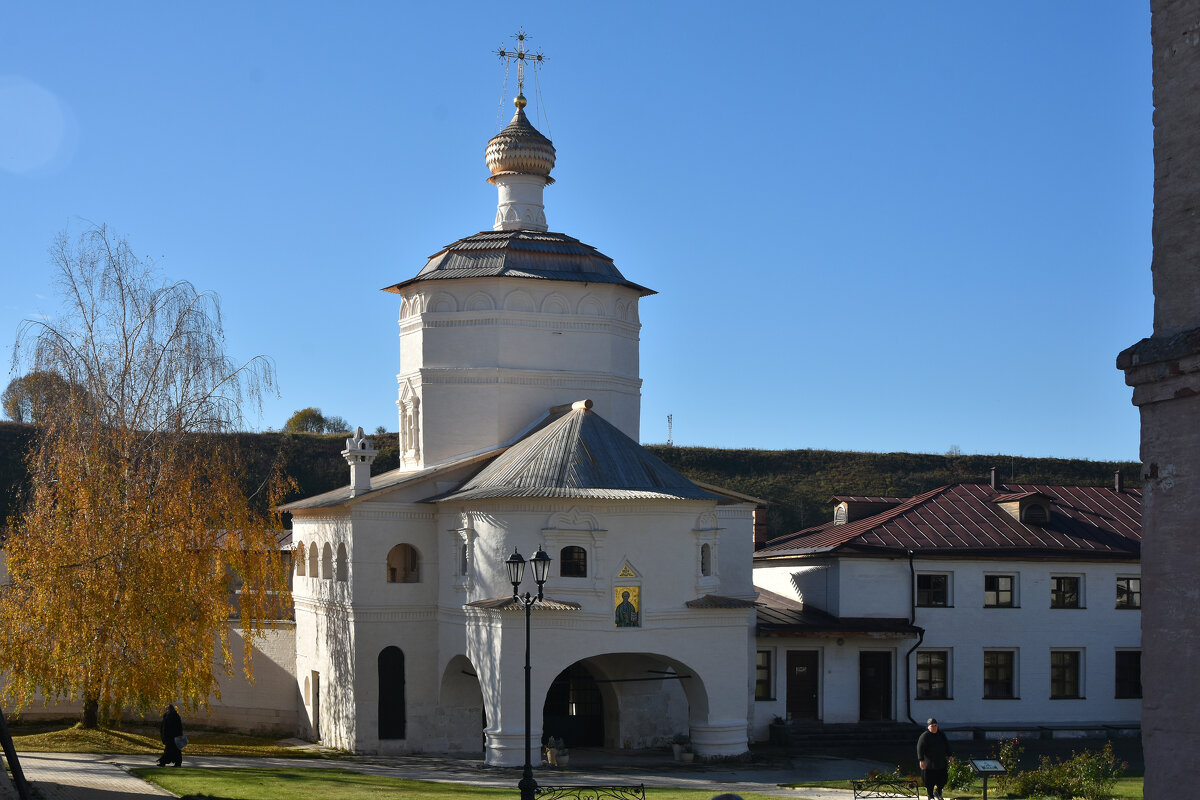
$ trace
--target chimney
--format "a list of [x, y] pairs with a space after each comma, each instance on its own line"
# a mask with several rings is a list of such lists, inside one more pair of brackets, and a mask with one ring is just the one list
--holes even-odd
[[1121, 471], [1117, 470], [1115, 473], [1114, 484], [1115, 491], [1118, 493], [1123, 493], [1123, 477]]
[[341, 452], [350, 467], [350, 494], [352, 498], [370, 491], [370, 468], [377, 455], [371, 440], [365, 437], [362, 428], [358, 426], [354, 436], [346, 440], [346, 449]]
[[996, 466], [990, 469], [990, 476], [989, 485], [993, 490], [998, 489], [997, 470]]
[[753, 512], [753, 540], [755, 549], [767, 541], [769, 537], [769, 530], [767, 522], [767, 508], [758, 505]]

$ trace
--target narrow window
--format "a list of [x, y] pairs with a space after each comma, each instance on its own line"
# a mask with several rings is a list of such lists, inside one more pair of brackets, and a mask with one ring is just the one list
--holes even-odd
[[459, 548], [459, 576], [467, 576], [469, 572], [469, 544], [465, 541], [460, 543]]
[[1051, 699], [1059, 699], [1080, 698], [1080, 653], [1076, 651], [1051, 651]]
[[583, 547], [575, 546], [567, 546], [560, 549], [560, 577], [587, 577], [587, 552]]
[[1142, 698], [1140, 651], [1116, 651], [1115, 656], [1115, 697], [1119, 699], [1134, 698]]
[[1116, 609], [1141, 609], [1141, 582], [1140, 577], [1118, 577], [1116, 587]]
[[317, 543], [313, 542], [308, 549], [308, 573], [310, 577], [319, 578], [318, 567], [318, 562], [319, 556]]
[[984, 651], [984, 699], [1013, 699], [1015, 695], [1015, 651]]
[[706, 543], [701, 545], [700, 556], [700, 567], [702, 576], [711, 576], [712, 572], [711, 563], [711, 546]]
[[405, 665], [404, 654], [398, 647], [390, 646], [379, 653], [378, 660], [379, 699], [378, 704], [378, 734], [380, 740], [395, 739], [404, 739], [406, 735], [405, 682]]
[[348, 582], [348, 560], [347, 549], [345, 543], [339, 543], [337, 552], [336, 571], [336, 579], [341, 582]]
[[1014, 578], [1010, 575], [985, 575], [984, 607], [1009, 608], [1014, 607]]
[[306, 575], [305, 547], [302, 542], [297, 544], [296, 553], [296, 575], [302, 577]]
[[948, 689], [948, 652], [943, 650], [918, 651], [916, 659], [916, 698], [921, 699], [945, 699], [949, 698]]
[[921, 607], [945, 607], [949, 605], [949, 576], [944, 574], [917, 574], [917, 605]]
[[387, 583], [414, 583], [419, 582], [419, 558], [416, 549], [408, 544], [400, 544], [393, 547], [387, 557]]
[[755, 695], [755, 700], [774, 700], [773, 686], [771, 650], [758, 650], [756, 656]]
[[333, 577], [333, 551], [330, 543], [325, 543], [322, 550], [321, 569], [321, 579], [331, 580]]
[[1080, 578], [1076, 576], [1052, 576], [1051, 581], [1051, 608], [1061, 609], [1068, 608], [1081, 608], [1080, 587]]

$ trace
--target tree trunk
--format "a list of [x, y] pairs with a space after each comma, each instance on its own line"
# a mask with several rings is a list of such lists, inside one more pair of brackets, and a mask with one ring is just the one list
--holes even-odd
[[85, 729], [94, 729], [98, 727], [98, 700], [95, 698], [85, 698], [83, 707], [82, 720], [82, 724]]

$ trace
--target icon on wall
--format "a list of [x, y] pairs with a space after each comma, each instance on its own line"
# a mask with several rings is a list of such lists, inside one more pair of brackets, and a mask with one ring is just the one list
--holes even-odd
[[614, 588], [615, 620], [616, 627], [640, 627], [640, 591], [638, 586], [619, 586]]

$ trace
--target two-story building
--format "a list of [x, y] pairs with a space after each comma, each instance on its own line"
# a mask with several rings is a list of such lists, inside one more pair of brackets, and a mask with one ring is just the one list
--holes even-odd
[[1119, 475], [1114, 488], [1034, 485], [954, 484], [909, 498], [836, 497], [833, 521], [767, 542], [756, 550], [754, 579], [761, 592], [757, 631], [755, 729], [760, 737], [773, 717], [834, 723], [895, 720], [921, 723], [931, 715], [949, 726], [998, 730], [1050, 726], [1090, 729], [1109, 725], [1136, 726], [1140, 715], [1140, 491], [1122, 488]]

